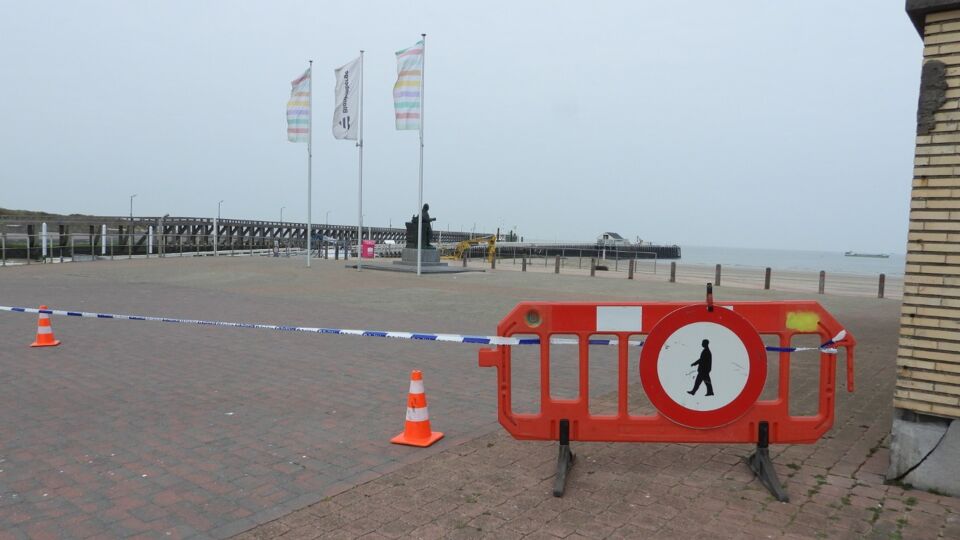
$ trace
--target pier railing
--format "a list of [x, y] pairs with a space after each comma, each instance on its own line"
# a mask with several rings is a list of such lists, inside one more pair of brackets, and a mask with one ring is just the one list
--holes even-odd
[[[628, 250], [590, 246], [585, 249], [537, 245], [513, 246], [496, 246], [494, 261], [488, 261], [488, 246], [483, 246], [469, 250], [461, 264], [467, 265], [545, 273], [570, 273], [586, 275], [667, 280], [671, 282], [700, 283], [709, 281], [718, 287], [723, 286], [801, 291], [814, 290], [824, 295], [828, 288], [828, 276], [824, 270], [817, 273], [779, 271], [774, 281], [772, 268], [737, 268], [725, 276], [722, 266], [685, 265], [680, 269], [675, 261], [662, 261], [657, 251]], [[306, 252], [306, 238], [279, 238], [272, 236], [220, 236], [209, 234], [148, 234], [143, 237], [117, 234], [61, 234], [48, 232], [47, 236], [11, 235], [0, 232], [0, 266], [46, 263], [62, 263], [155, 257], [226, 256], [303, 256]], [[862, 276], [833, 273], [829, 279], [831, 293], [862, 295], [897, 298], [902, 296], [903, 280], [880, 274], [875, 286]], [[357, 257], [357, 245], [328, 237], [314, 239], [313, 256], [322, 259], [349, 259]], [[401, 256], [405, 245], [401, 243], [380, 243], [375, 245], [375, 258], [395, 258]], [[444, 255], [452, 254], [456, 246], [455, 241], [436, 244]]]

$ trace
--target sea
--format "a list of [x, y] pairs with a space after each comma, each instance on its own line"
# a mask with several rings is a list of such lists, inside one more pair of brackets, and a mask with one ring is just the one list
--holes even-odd
[[890, 253], [888, 258], [846, 257], [843, 252], [767, 249], [708, 247], [682, 245], [681, 250], [682, 257], [678, 262], [682, 264], [714, 265], [719, 264], [724, 266], [758, 268], [770, 267], [775, 270], [787, 270], [835, 273], [858, 275], [877, 275], [881, 273], [891, 276], [903, 276], [905, 267], [905, 254]]

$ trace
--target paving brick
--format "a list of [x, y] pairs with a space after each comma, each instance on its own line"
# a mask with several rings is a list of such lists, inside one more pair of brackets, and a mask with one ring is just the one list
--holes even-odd
[[[960, 510], [954, 499], [882, 486], [884, 449], [867, 456], [887, 430], [895, 365], [876, 360], [894, 356], [898, 313], [896, 302], [826, 296], [821, 300], [860, 338], [862, 361], [871, 362], [871, 375], [854, 394], [837, 393], [837, 424], [829, 437], [813, 445], [773, 446], [774, 460], [793, 500], [785, 505], [773, 503], [742, 461], [751, 449], [745, 445], [574, 444], [580, 458], [562, 500], [550, 495], [556, 444], [512, 441], [495, 423], [495, 395], [490, 372], [476, 369], [476, 350], [472, 347], [168, 325], [54, 318], [53, 325], [64, 346], [49, 351], [0, 349], [0, 369], [7, 376], [0, 406], [13, 413], [0, 418], [0, 432], [17, 427], [17, 440], [0, 440], [6, 490], [21, 494], [11, 507], [0, 497], [0, 529], [22, 535], [33, 523], [75, 524], [92, 537], [156, 532], [164, 537], [226, 537], [252, 528], [242, 538], [265, 538], [296, 531], [304, 537], [473, 537], [494, 526], [498, 537], [555, 533], [582, 536], [690, 538], [782, 534], [866, 535], [897, 530], [899, 516], [906, 515], [905, 539], [949, 529], [948, 520]], [[172, 259], [3, 269], [5, 292], [12, 303], [33, 305], [39, 296], [56, 307], [225, 319], [488, 334], [519, 298], [612, 299], [636, 297], [636, 283], [563, 276], [564, 288], [535, 275], [506, 272], [425, 280], [355, 271], [319, 264], [308, 272], [294, 262], [265, 259], [231, 260]], [[434, 422], [448, 437], [428, 451], [392, 446], [386, 441], [401, 429], [407, 377], [412, 366], [424, 369]], [[703, 295], [699, 287], [643, 282], [644, 299], [678, 299]], [[24, 316], [0, 316], [1, 335], [31, 335], [36, 321]], [[726, 297], [775, 299], [779, 293], [724, 288]], [[816, 378], [794, 379], [794, 394], [811, 398]], [[875, 523], [869, 501], [885, 503]], [[44, 503], [44, 488], [65, 504]], [[902, 501], [913, 494], [918, 501], [908, 511]]]

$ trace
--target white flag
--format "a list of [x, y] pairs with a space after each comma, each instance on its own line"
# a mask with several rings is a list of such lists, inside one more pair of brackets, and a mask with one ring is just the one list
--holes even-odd
[[338, 139], [347, 139], [354, 140], [358, 139], [359, 115], [359, 102], [362, 73], [360, 63], [362, 58], [358, 58], [335, 70], [336, 83], [335, 92], [336, 103], [334, 111], [332, 128], [334, 137]]

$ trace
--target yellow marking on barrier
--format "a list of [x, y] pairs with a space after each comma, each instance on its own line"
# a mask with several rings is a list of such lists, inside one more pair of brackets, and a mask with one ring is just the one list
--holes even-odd
[[806, 332], [812, 332], [817, 330], [819, 322], [819, 315], [814, 312], [787, 312], [786, 327], [789, 329]]

